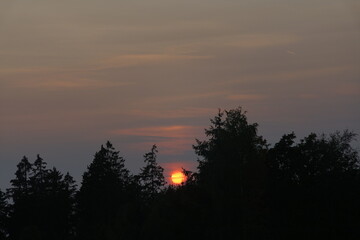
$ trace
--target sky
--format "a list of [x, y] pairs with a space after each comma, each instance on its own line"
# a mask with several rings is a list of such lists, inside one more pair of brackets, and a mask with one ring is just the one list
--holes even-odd
[[25, 155], [33, 162], [39, 153], [51, 168], [55, 166], [64, 173], [68, 170], [80, 184], [81, 176], [102, 144], [109, 140], [126, 160], [126, 167], [136, 174], [143, 165], [143, 154], [150, 151], [152, 145], [157, 144], [159, 150], [158, 159], [168, 178], [171, 171], [181, 168], [196, 170], [197, 158], [192, 148], [196, 138], [205, 140], [204, 129], [210, 126], [209, 119], [216, 115], [219, 109], [232, 109], [240, 106], [247, 111], [249, 122], [259, 123], [259, 134], [273, 144], [284, 134], [293, 131], [301, 138], [312, 132], [325, 133], [348, 129], [360, 134], [360, 2], [356, 0], [225, 0], [61, 0], [0, 0], [0, 188], [8, 187], [20, 159]]

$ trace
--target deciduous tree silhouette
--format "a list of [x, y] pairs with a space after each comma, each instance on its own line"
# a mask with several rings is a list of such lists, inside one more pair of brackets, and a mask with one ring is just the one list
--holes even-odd
[[280, 238], [294, 237], [298, 239], [316, 239], [320, 238], [341, 239], [352, 239], [355, 234], [359, 234], [360, 220], [360, 210], [358, 202], [360, 200], [359, 163], [358, 153], [352, 148], [351, 143], [354, 139], [355, 134], [345, 130], [343, 133], [337, 132], [328, 137], [324, 135], [319, 137], [313, 133], [296, 143], [294, 133], [284, 135], [281, 139], [269, 152], [267, 160], [271, 177], [271, 184], [269, 188], [270, 198], [268, 202], [272, 211], [272, 221], [273, 229]]
[[259, 233], [259, 228], [263, 228], [260, 213], [262, 209], [259, 200], [264, 188], [264, 171], [265, 167], [264, 158], [267, 148], [266, 141], [256, 133], [258, 125], [255, 123], [251, 124], [247, 122], [246, 112], [239, 108], [228, 111], [219, 111], [218, 115], [211, 119], [211, 126], [204, 131], [209, 140], [201, 141], [199, 139], [194, 147], [196, 153], [200, 156], [198, 170], [199, 168], [198, 181], [201, 187], [207, 189], [212, 202], [212, 209], [208, 209], [211, 227], [209, 230], [213, 232], [213, 236], [219, 239], [225, 239], [235, 235], [241, 238], [255, 238]]

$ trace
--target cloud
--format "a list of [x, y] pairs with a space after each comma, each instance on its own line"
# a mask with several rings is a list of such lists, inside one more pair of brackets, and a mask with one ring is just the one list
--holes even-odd
[[287, 49], [287, 53], [291, 55], [296, 55], [296, 53], [294, 51], [288, 50]]
[[[112, 131], [111, 134], [115, 135], [126, 136], [136, 136], [140, 138], [134, 143], [129, 143], [128, 146], [130, 149], [145, 150], [149, 148], [152, 144], [156, 144], [162, 149], [161, 152], [166, 155], [171, 155], [180, 154], [188, 151], [195, 142], [195, 139], [199, 134], [202, 130], [202, 127], [195, 126], [179, 125], [173, 125], [169, 126], [158, 126], [150, 127], [136, 128], [120, 129]], [[148, 141], [149, 137], [153, 137], [152, 141]]]
[[301, 79], [303, 80], [308, 78], [312, 79], [327, 76], [333, 76], [336, 74], [340, 74], [353, 71], [357, 69], [357, 66], [351, 65], [345, 65], [341, 66], [321, 67], [316, 68], [298, 69], [291, 70], [287, 71], [281, 71], [270, 73], [258, 73], [245, 75], [239, 79], [227, 81], [223, 81], [217, 84], [222, 86], [228, 84], [234, 84], [248, 82], [253, 82], [258, 80], [263, 81], [271, 80], [276, 81], [285, 81]]
[[16, 74], [23, 73], [27, 74], [42, 73], [46, 72], [47, 73], [59, 71], [59, 69], [58, 68], [46, 67], [39, 67], [35, 66], [33, 67], [16, 67], [4, 68], [0, 69], [0, 73], [3, 74]]
[[[167, 47], [166, 50], [170, 52], [179, 53], [193, 53], [200, 52], [201, 49], [211, 48], [226, 47], [236, 48], [251, 49], [255, 49], [292, 44], [301, 41], [300, 37], [295, 35], [277, 34], [263, 34], [260, 33], [256, 34], [227, 34], [214, 36], [210, 36], [206, 39], [196, 40], [189, 43], [175, 45]], [[288, 51], [289, 55], [290, 54], [295, 52]]]
[[244, 48], [259, 48], [275, 46], [284, 45], [297, 42], [300, 41], [300, 38], [294, 35], [272, 34], [246, 34], [242, 35], [239, 35], [235, 36], [230, 40], [229, 40], [224, 44], [230, 46]]
[[263, 100], [265, 97], [265, 95], [257, 94], [238, 94], [234, 95], [231, 95], [227, 96], [227, 99], [236, 101], [241, 100]]
[[100, 61], [99, 66], [95, 68], [97, 69], [118, 68], [122, 68], [136, 66], [160, 64], [164, 64], [175, 63], [181, 61], [200, 60], [204, 60], [213, 58], [213, 56], [207, 56], [187, 55], [183, 55], [161, 54], [129, 54], [127, 55], [121, 55], [108, 58]]
[[20, 77], [14, 80], [6, 80], [0, 81], [4, 88], [5, 86], [13, 88], [25, 88], [47, 90], [53, 90], [74, 89], [87, 90], [91, 89], [108, 88], [126, 86], [137, 84], [135, 82], [125, 81], [116, 81], [100, 80], [90, 79], [74, 75], [61, 73], [49, 73], [45, 71], [45, 72], [35, 76], [31, 75], [26, 78]]
[[190, 107], [188, 108], [177, 109], [171, 110], [150, 110], [146, 109], [146, 110], [135, 109], [130, 111], [130, 115], [132, 115], [138, 117], [163, 118], [161, 119], [186, 118], [190, 118], [202, 116], [208, 116], [214, 113], [215, 112], [213, 108], [198, 108]]
[[172, 125], [170, 126], [156, 126], [152, 127], [136, 128], [123, 129], [115, 130], [111, 133], [119, 135], [140, 136], [164, 137], [171, 138], [179, 138], [188, 137], [192, 135], [197, 129], [198, 128], [194, 126], [178, 125]]
[[140, 105], [156, 105], [163, 104], [161, 105], [172, 103], [176, 103], [192, 101], [202, 99], [211, 99], [209, 98], [215, 99], [219, 97], [221, 97], [229, 93], [225, 91], [218, 91], [216, 92], [205, 92], [193, 93], [178, 95], [166, 95], [151, 97], [145, 99], [140, 101], [139, 102]]
[[[80, 89], [89, 89], [106, 88], [124, 86], [132, 85], [135, 84], [131, 82], [115, 81], [103, 81], [99, 80], [83, 79], [77, 79], [73, 80], [56, 80], [38, 81], [37, 83], [38, 87], [47, 88], [47, 89], [51, 88], [56, 89], [62, 88], [63, 89], [75, 89], [73, 88]], [[34, 86], [34, 84], [31, 85]]]

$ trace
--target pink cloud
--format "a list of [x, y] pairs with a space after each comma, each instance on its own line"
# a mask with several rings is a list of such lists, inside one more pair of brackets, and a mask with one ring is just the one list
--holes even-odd
[[241, 100], [261, 100], [265, 98], [265, 96], [260, 94], [237, 94], [233, 95], [229, 95], [227, 98], [227, 99], [236, 101]]
[[131, 111], [130, 114], [139, 117], [163, 118], [185, 118], [203, 116], [209, 116], [211, 115], [216, 111], [212, 108], [195, 108], [191, 107], [189, 108], [166, 110], [148, 110], [136, 109]]
[[133, 143], [128, 144], [128, 148], [132, 149], [143, 150], [147, 150], [153, 144], [157, 144], [161, 152], [166, 155], [172, 155], [184, 153], [186, 151], [190, 150], [192, 146], [195, 142], [195, 138], [203, 131], [202, 127], [195, 126], [177, 125], [172, 125], [170, 126], [163, 126], [147, 127], [139, 128], [121, 129], [113, 131], [112, 130], [112, 134], [119, 135], [128, 136], [151, 137], [158, 137], [158, 139], [148, 140], [149, 139], [141, 140], [140, 138], [139, 142]]
[[98, 69], [115, 68], [120, 68], [143, 65], [164, 64], [181, 61], [197, 60], [201, 60], [212, 59], [214, 56], [208, 56], [188, 55], [166, 54], [130, 54], [126, 55], [120, 55], [108, 58], [101, 61], [99, 65]]

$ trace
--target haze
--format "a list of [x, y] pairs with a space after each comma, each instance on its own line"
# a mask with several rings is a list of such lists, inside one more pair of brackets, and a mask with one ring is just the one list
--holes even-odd
[[203, 129], [209, 126], [209, 120], [219, 109], [229, 109], [241, 106], [248, 111], [249, 122], [258, 122], [260, 133], [271, 143], [277, 142], [281, 135], [293, 131], [300, 137], [313, 132], [319, 133], [347, 129], [360, 133], [360, 4], [357, 0], [269, 1], [171, 0], [140, 0], [134, 1], [116, 0], [45, 0], [2, 0], [0, 7], [0, 188], [7, 187], [22, 156], [26, 154], [32, 162], [38, 152], [51, 167], [55, 166], [64, 172], [69, 171], [78, 181], [100, 146], [109, 139], [126, 159], [126, 166], [135, 173], [143, 164], [142, 155], [151, 149], [152, 144], [157, 144], [159, 151], [159, 163], [169, 172], [182, 167], [195, 171], [197, 163], [191, 145], [195, 143], [195, 138], [204, 139]]

